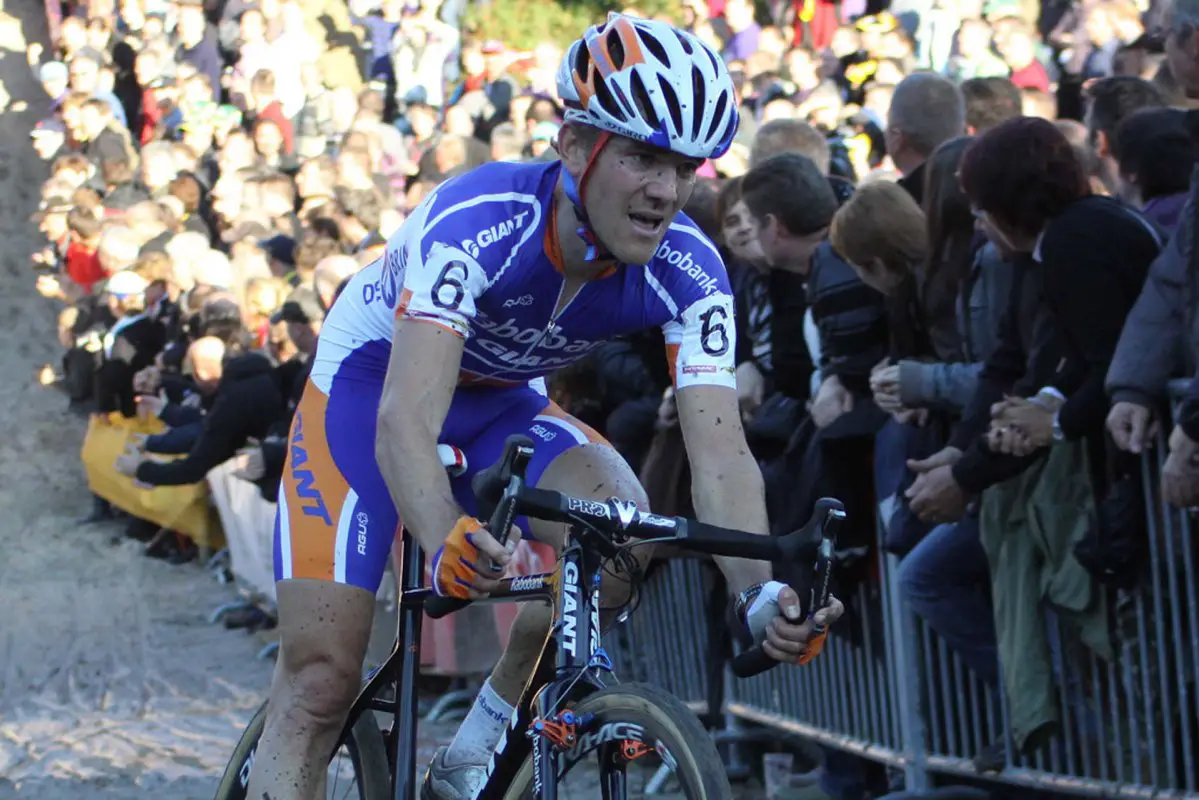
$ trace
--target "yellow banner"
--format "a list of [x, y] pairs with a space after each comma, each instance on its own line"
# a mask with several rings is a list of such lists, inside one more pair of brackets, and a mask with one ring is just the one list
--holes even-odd
[[[81, 453], [91, 491], [127, 513], [189, 536], [201, 548], [220, 549], [225, 542], [219, 521], [208, 503], [209, 488], [207, 482], [188, 485], [145, 488], [131, 478], [117, 472], [114, 466], [118, 457], [130, 450], [145, 436], [163, 432], [166, 426], [158, 419], [126, 418], [115, 412], [106, 417], [102, 415], [92, 415]], [[154, 456], [169, 461], [184, 456]]]

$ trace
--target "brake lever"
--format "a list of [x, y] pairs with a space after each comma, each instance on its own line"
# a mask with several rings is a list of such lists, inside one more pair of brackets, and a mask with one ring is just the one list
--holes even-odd
[[[835, 556], [835, 548], [837, 536], [846, 518], [844, 507], [839, 501], [831, 498], [823, 498], [817, 502], [817, 513], [823, 512], [823, 516], [818, 525], [809, 524], [810, 532], [819, 536], [813, 567], [816, 579], [809, 591], [805, 611], [805, 620], [827, 605]], [[732, 671], [739, 678], [751, 677], [766, 671], [781, 663], [767, 654], [762, 645], [758, 644], [734, 657], [731, 664]], [[797, 536], [791, 559], [798, 559], [801, 547], [810, 542], [812, 538]], [[815, 626], [814, 634], [824, 633], [825, 626]], [[791, 562], [785, 567], [799, 567], [798, 563]], [[814, 514], [813, 522], [818, 518]], [[800, 597], [802, 603], [806, 598]]]

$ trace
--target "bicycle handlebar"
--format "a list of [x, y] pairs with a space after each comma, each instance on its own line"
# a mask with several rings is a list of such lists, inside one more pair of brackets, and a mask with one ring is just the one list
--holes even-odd
[[[817, 578], [812, 587], [812, 604], [805, 610], [810, 614], [827, 603], [832, 543], [845, 513], [840, 501], [826, 497], [818, 501], [813, 517], [801, 528], [783, 536], [773, 537], [725, 528], [679, 517], [666, 517], [642, 511], [633, 504], [616, 498], [607, 501], [587, 500], [553, 491], [527, 487], [524, 482], [525, 471], [534, 451], [532, 439], [520, 434], [509, 437], [500, 460], [476, 475], [471, 484], [479, 503], [480, 516], [489, 516], [488, 531], [503, 547], [516, 517], [522, 515], [548, 521], [583, 523], [607, 533], [620, 533], [636, 539], [665, 539], [685, 550], [713, 555], [779, 562], [788, 571], [804, 562], [806, 556], [815, 558]], [[733, 670], [740, 678], [757, 674], [778, 664], [757, 645], [733, 658]], [[472, 601], [434, 595], [423, 604], [427, 614], [435, 620], [470, 605]]]

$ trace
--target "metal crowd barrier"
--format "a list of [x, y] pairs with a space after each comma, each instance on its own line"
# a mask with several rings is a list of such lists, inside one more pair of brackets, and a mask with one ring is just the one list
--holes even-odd
[[[1068, 635], [1053, 614], [1046, 612], [1046, 634], [1053, 650], [1060, 719], [1059, 733], [1033, 757], [1020, 756], [1007, 733], [1008, 701], [1001, 687], [992, 688], [974, 676], [961, 659], [912, 613], [898, 588], [896, 557], [881, 556], [880, 582], [860, 585], [850, 599], [859, 630], [852, 645], [845, 635], [831, 635], [821, 658], [803, 669], [777, 669], [750, 680], [724, 679], [723, 708], [713, 710], [901, 770], [907, 791], [921, 793], [968, 777], [970, 786], [1004, 785], [1086, 797], [1199, 798], [1199, 585], [1196, 581], [1196, 549], [1188, 516], [1160, 503], [1159, 476], [1167, 449], [1164, 431], [1141, 464], [1149, 535], [1147, 564], [1138, 590], [1108, 594], [1115, 659], [1106, 663]], [[706, 709], [708, 633], [701, 609], [707, 608], [712, 592], [695, 560], [677, 559], [663, 566], [647, 587], [639, 609], [626, 624], [617, 626], [612, 649], [618, 675], [627, 680], [647, 680], [663, 686], [701, 712]], [[998, 774], [980, 775], [971, 761], [977, 753], [996, 742], [1005, 742], [1006, 765]]]

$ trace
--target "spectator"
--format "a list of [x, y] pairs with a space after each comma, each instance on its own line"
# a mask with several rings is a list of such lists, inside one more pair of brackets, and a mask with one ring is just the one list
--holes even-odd
[[1098, 168], [1098, 176], [1110, 193], [1116, 189], [1116, 177], [1118, 169], [1112, 149], [1112, 140], [1120, 123], [1137, 110], [1144, 108], [1159, 108], [1165, 105], [1164, 99], [1159, 89], [1149, 82], [1136, 77], [1121, 76], [1100, 79], [1087, 88], [1086, 120], [1088, 143], [1094, 154]]
[[253, 353], [225, 358], [226, 346], [215, 337], [200, 337], [189, 349], [188, 355], [197, 390], [213, 396], [212, 409], [205, 415], [202, 432], [185, 459], [168, 462], [151, 460], [141, 453], [123, 456], [117, 460], [117, 470], [152, 486], [177, 485], [199, 482], [212, 469], [233, 456], [249, 438], [264, 438], [273, 423], [283, 412], [284, 404], [269, 361], [263, 356]]
[[70, 60], [68, 66], [69, 86], [72, 92], [79, 93], [102, 102], [108, 107], [113, 118], [124, 128], [127, 124], [126, 111], [111, 90], [102, 88], [100, 81], [103, 58], [101, 54], [90, 48], [85, 47], [79, 50]]
[[946, 79], [930, 74], [915, 74], [906, 78], [895, 89], [888, 115], [886, 135], [887, 139], [887, 151], [896, 167], [904, 176], [900, 182], [919, 203], [923, 196], [923, 164], [933, 151], [944, 142], [965, 132], [965, 110], [961, 93], [956, 86]]
[[294, 150], [294, 137], [292, 124], [284, 114], [282, 105], [276, 94], [276, 75], [269, 69], [261, 69], [251, 77], [249, 104], [247, 109], [251, 127], [255, 129], [260, 121], [269, 121], [273, 123], [282, 139], [282, 154], [291, 155]]
[[222, 63], [218, 49], [215, 33], [210, 28], [205, 17], [204, 8], [200, 0], [181, 0], [175, 4], [177, 10], [176, 27], [179, 45], [176, 57], [179, 62], [192, 66], [198, 74], [206, 78], [210, 92], [215, 92], [221, 85]]
[[799, 153], [810, 159], [822, 173], [827, 174], [831, 164], [831, 154], [828, 140], [814, 128], [806, 123], [792, 118], [765, 123], [755, 134], [749, 165], [751, 169], [772, 156], [787, 152]]
[[1111, 156], [1116, 163], [1115, 174], [1119, 196], [1131, 204], [1141, 209], [1144, 216], [1172, 235], [1178, 226], [1189, 188], [1190, 176], [1196, 160], [1196, 149], [1185, 119], [1185, 112], [1175, 109], [1145, 109], [1135, 112], [1122, 121], [1109, 141]]
[[1019, 88], [1005, 77], [992, 76], [972, 78], [961, 83], [960, 87], [965, 107], [965, 122], [966, 132], [976, 135], [986, 131], [1002, 122], [1022, 114], [1023, 99]]
[[372, 190], [353, 190], [340, 193], [339, 202], [342, 212], [338, 220], [342, 241], [350, 250], [350, 254], [358, 254], [383, 245], [387, 242], [378, 232], [382, 210], [378, 194]]
[[1046, 93], [1050, 93], [1050, 82], [1048, 72], [1043, 64], [1037, 58], [1037, 35], [1032, 26], [1024, 20], [1016, 17], [1008, 17], [1006, 21], [1006, 31], [996, 42], [998, 52], [1011, 69], [1010, 78], [1013, 84], [1023, 89], [1036, 89]]
[[313, 287], [317, 294], [321, 307], [326, 311], [331, 308], [339, 290], [360, 268], [359, 264], [352, 256], [330, 255], [318, 262], [313, 277]]
[[97, 411], [104, 413], [118, 411], [128, 418], [135, 414], [133, 375], [150, 366], [165, 344], [165, 329], [161, 322], [146, 316], [145, 295], [149, 283], [134, 271], [122, 270], [109, 277], [105, 284], [108, 309], [116, 321], [104, 336], [103, 358], [96, 376]]

